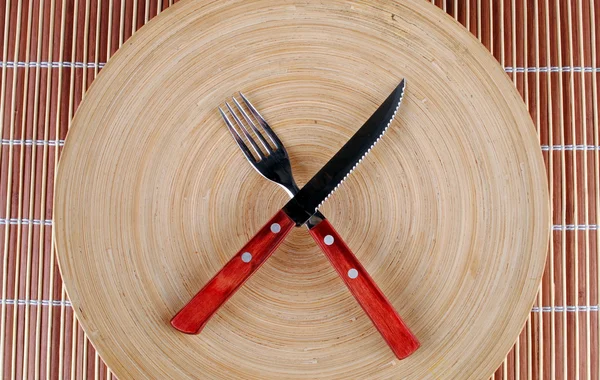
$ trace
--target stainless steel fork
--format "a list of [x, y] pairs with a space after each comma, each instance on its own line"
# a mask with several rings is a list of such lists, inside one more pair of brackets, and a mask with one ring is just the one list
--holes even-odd
[[[312, 237], [322, 250], [365, 312], [398, 358], [403, 359], [419, 347], [419, 342], [405, 325], [395, 309], [333, 227], [318, 210], [306, 224]], [[242, 106], [236, 99], [232, 98], [234, 108], [226, 102], [226, 107], [234, 122], [232, 122], [225, 111], [219, 107], [220, 112], [228, 128], [237, 144], [256, 171], [269, 180], [281, 186], [292, 197], [299, 191], [292, 174], [289, 156], [283, 144], [259, 112], [241, 92], [241, 98], [246, 107]], [[244, 140], [248, 141], [249, 147]]]
[[[265, 178], [279, 185], [293, 198], [299, 190], [292, 173], [290, 159], [285, 147], [263, 117], [241, 92], [240, 96], [253, 117], [252, 119], [236, 99], [232, 98], [235, 108], [245, 121], [245, 124], [230, 105], [226, 102], [226, 107], [237, 125], [250, 145], [257, 158], [255, 158], [239, 133], [224, 111], [219, 107], [220, 112], [229, 130], [237, 144], [254, 169]], [[325, 217], [318, 210], [306, 224], [309, 229], [319, 224]], [[253, 120], [257, 122], [272, 144], [266, 140], [257, 127]], [[252, 132], [257, 138], [265, 152], [261, 149], [252, 136]], [[252, 131], [248, 131], [247, 124]]]

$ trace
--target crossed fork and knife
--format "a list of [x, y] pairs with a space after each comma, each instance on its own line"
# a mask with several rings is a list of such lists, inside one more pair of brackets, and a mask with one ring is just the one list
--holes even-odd
[[340, 236], [318, 208], [353, 170], [381, 137], [393, 120], [400, 106], [404, 93], [405, 81], [403, 80], [369, 119], [323, 168], [301, 189], [295, 183], [288, 154], [283, 144], [264, 118], [243, 94], [239, 94], [245, 107], [232, 97], [233, 107], [226, 103], [229, 114], [219, 107], [219, 111], [234, 139], [246, 158], [258, 173], [285, 189], [292, 199], [263, 226], [259, 231], [177, 314], [170, 322], [177, 330], [190, 334], [198, 334], [211, 317], [274, 252], [294, 226], [306, 225], [311, 235], [396, 356], [402, 360], [417, 350], [420, 344], [389, 301]]

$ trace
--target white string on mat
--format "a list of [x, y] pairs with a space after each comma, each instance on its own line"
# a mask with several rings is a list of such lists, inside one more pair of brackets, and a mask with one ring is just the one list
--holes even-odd
[[559, 224], [557, 225], [553, 225], [553, 230], [556, 231], [573, 231], [578, 230], [582, 231], [591, 230], [596, 230], [600, 229], [600, 225], [596, 224], [580, 224], [576, 225], [572, 224]]
[[[51, 306], [60, 307], [58, 306], [72, 307], [71, 301], [65, 300], [66, 301], [54, 300], [28, 300], [20, 299], [16, 300], [12, 299], [6, 299], [4, 300], [0, 300], [0, 304], [7, 305], [16, 305], [45, 306]], [[555, 306], [533, 307], [531, 312], [564, 312], [565, 310], [568, 312], [595, 312], [599, 311], [600, 307], [599, 305], [593, 305], [589, 306], [581, 305], [576, 306]]]
[[533, 307], [532, 312], [548, 312], [552, 313], [557, 312], [582, 312], [599, 311], [599, 305], [588, 306], [582, 305], [577, 306], [553, 306], [537, 307]]
[[508, 73], [514, 73], [512, 72], [521, 73], [537, 73], [560, 72], [565, 73], [574, 72], [578, 73], [583, 72], [590, 72], [588, 73], [596, 72], [600, 72], [600, 68], [596, 67], [566, 66], [558, 67], [560, 66], [538, 67], [509, 67], [511, 66], [503, 68]]
[[[65, 139], [55, 140], [19, 140], [1, 139], [0, 142], [1, 145], [19, 145], [30, 146], [34, 145], [39, 146], [64, 146], [65, 142]], [[568, 151], [591, 151], [600, 150], [600, 146], [592, 145], [588, 145], [578, 144], [576, 145], [569, 144], [565, 145], [541, 145], [541, 151], [559, 151], [563, 150]]]
[[594, 145], [585, 145], [581, 144], [575, 145], [567, 144], [569, 145], [551, 145], [553, 146], [545, 145], [541, 145], [541, 146], [542, 151], [559, 151], [563, 150], [568, 151], [593, 151], [600, 150], [600, 146]]
[[8, 219], [4, 218], [0, 218], [0, 225], [44, 225], [51, 226], [52, 224], [52, 220], [29, 219], [25, 218], [10, 218]]
[[24, 305], [35, 306], [61, 306], [72, 307], [71, 301], [67, 301], [53, 300], [54, 301], [46, 300], [29, 300], [17, 299], [19, 300], [11, 299], [7, 299], [5, 300], [0, 300], [0, 304], [7, 305], [15, 305], [20, 306]]
[[[42, 220], [38, 219], [16, 218], [12, 218], [8, 219], [4, 218], [0, 218], [0, 225], [4, 225], [8, 224], [13, 225], [42, 225], [52, 226], [52, 220], [50, 219]], [[554, 231], [563, 231], [586, 230], [596, 230], [600, 229], [600, 225], [596, 224], [565, 224], [556, 224], [552, 226]]]
[[[24, 67], [33, 68], [95, 68], [99, 69], [103, 68], [106, 64], [105, 62], [71, 62], [67, 61], [57, 62], [49, 62], [45, 61], [37, 62], [30, 62], [20, 61], [16, 62], [12, 61], [0, 61], [0, 67], [7, 68], [26, 68]], [[600, 72], [600, 67], [566, 66], [527, 67], [516, 67], [508, 66], [503, 69], [508, 73], [549, 73], [547, 72], [555, 73], [560, 72], [565, 73], [570, 72], [574, 72], [578, 73], [583, 72], [596, 73]]]
[[65, 142], [63, 139], [59, 140], [18, 140], [2, 139], [0, 142], [1, 145], [15, 145], [34, 146], [32, 145], [39, 146], [63, 146]]
[[104, 67], [105, 63], [100, 63], [90, 62], [86, 63], [82, 62], [46, 62], [48, 61], [33, 62], [17, 61], [19, 62], [9, 61], [4, 62], [0, 62], [0, 67], [5, 68], [71, 68], [100, 68]]

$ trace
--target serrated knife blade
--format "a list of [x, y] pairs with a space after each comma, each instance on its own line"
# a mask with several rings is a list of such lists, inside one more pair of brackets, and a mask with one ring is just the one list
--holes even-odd
[[383, 135], [392, 122], [402, 102], [405, 86], [404, 78], [388, 97], [362, 126], [346, 143], [302, 188], [282, 209], [295, 223], [297, 227], [305, 223], [316, 213], [318, 209], [343, 182], [370, 151]]

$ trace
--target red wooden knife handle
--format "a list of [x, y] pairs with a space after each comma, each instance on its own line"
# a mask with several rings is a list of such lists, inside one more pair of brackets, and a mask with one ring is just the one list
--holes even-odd
[[259, 230], [259, 232], [196, 294], [193, 299], [180, 310], [171, 321], [171, 325], [181, 332], [192, 334], [199, 333], [211, 317], [244, 283], [270, 256], [282, 242], [296, 224], [282, 211], [280, 211]]
[[408, 328], [392, 305], [333, 227], [327, 220], [323, 220], [321, 223], [309, 230], [315, 242], [319, 245], [349, 289], [394, 353], [400, 360], [407, 357], [419, 348], [420, 343]]

